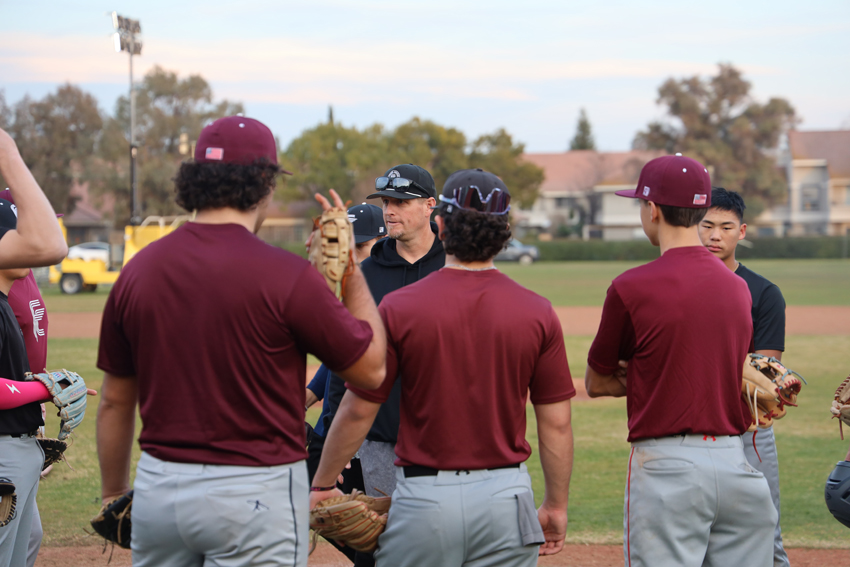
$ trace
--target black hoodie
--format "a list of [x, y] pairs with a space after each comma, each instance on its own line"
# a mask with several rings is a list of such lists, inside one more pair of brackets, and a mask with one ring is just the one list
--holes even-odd
[[[433, 221], [430, 227], [435, 236], [432, 246], [424, 256], [412, 264], [399, 255], [396, 249], [397, 242], [389, 238], [380, 239], [372, 248], [370, 257], [361, 263], [361, 269], [365, 277], [376, 304], [380, 304], [386, 294], [418, 281], [445, 266], [445, 253], [441, 241], [436, 237], [437, 227]], [[400, 399], [401, 382], [396, 380], [388, 400], [383, 403], [366, 438], [373, 441], [396, 443], [399, 425]], [[324, 419], [326, 436], [345, 391], [344, 380], [331, 373], [329, 392], [329, 410]]]

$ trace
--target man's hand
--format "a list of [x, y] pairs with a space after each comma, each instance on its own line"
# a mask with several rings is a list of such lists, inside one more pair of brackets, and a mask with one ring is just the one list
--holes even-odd
[[550, 508], [545, 502], [538, 510], [538, 518], [546, 540], [544, 544], [539, 547], [539, 556], [556, 554], [563, 549], [568, 520], [566, 510]]
[[338, 496], [342, 496], [343, 492], [336, 488], [326, 491], [310, 491], [309, 509], [312, 510], [320, 502], [324, 500]]

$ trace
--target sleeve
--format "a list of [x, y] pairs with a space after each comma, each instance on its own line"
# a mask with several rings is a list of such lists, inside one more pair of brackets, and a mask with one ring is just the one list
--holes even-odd
[[755, 350], [776, 350], [784, 352], [785, 348], [785, 302], [781, 292], [776, 284], [771, 284], [763, 290], [759, 300], [759, 304], [754, 312], [753, 322], [754, 328], [754, 344]]
[[136, 376], [136, 371], [132, 348], [124, 332], [121, 317], [121, 311], [118, 306], [118, 298], [123, 288], [117, 284], [111, 291], [105, 305], [101, 324], [97, 366], [101, 370], [115, 376]]
[[320, 274], [314, 268], [308, 266], [303, 271], [293, 288], [285, 307], [286, 323], [292, 331], [293, 339], [300, 348], [315, 355], [332, 371], [339, 371], [347, 369], [358, 360], [368, 348], [373, 334], [369, 324], [354, 318], [340, 301], [331, 292]]
[[619, 360], [629, 360], [634, 353], [635, 335], [630, 316], [614, 284], [609, 287], [604, 305], [599, 329], [588, 353], [588, 365], [599, 374], [606, 375], [612, 375], [619, 367]]
[[535, 370], [529, 385], [531, 403], [536, 405], [554, 403], [575, 397], [576, 392], [569, 369], [562, 328], [554, 309], [550, 305], [546, 324], [544, 339]]
[[326, 366], [322, 364], [308, 385], [307, 388], [311, 390], [317, 397], [320, 401], [324, 398], [325, 390], [329, 377], [329, 372]]
[[379, 309], [386, 331], [387, 344], [386, 367], [386, 375], [384, 381], [380, 387], [375, 390], [364, 390], [348, 384], [346, 384], [346, 388], [352, 391], [360, 397], [369, 401], [376, 403], [383, 403], [389, 398], [395, 383], [398, 377], [398, 364], [397, 347], [392, 336], [390, 320], [386, 303], [382, 302]]
[[30, 403], [46, 401], [52, 399], [46, 387], [40, 381], [24, 382], [0, 378], [0, 410], [4, 410], [16, 408]]

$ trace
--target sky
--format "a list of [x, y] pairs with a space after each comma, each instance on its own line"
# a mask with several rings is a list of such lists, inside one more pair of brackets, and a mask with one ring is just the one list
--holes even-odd
[[579, 110], [586, 109], [600, 151], [629, 150], [634, 135], [650, 121], [664, 118], [664, 109], [656, 104], [657, 88], [665, 79], [715, 74], [719, 62], [733, 63], [752, 84], [753, 99], [764, 102], [775, 95], [790, 100], [802, 121], [800, 130], [850, 129], [850, 3], [846, 0], [770, 1], [598, 1], [332, 0], [247, 0], [225, 2], [218, 0], [74, 1], [0, 0], [0, 86], [10, 104], [27, 94], [38, 99], [68, 81], [95, 95], [105, 113], [113, 113], [116, 99], [129, 90], [128, 57], [113, 50], [111, 10], [141, 21], [144, 50], [134, 61], [136, 79], [155, 64], [184, 76], [199, 74], [209, 81], [216, 97], [243, 102], [247, 115], [267, 123], [284, 147], [307, 128], [327, 119], [329, 105], [333, 105], [335, 119], [347, 126], [364, 127], [377, 122], [391, 128], [416, 116], [461, 129], [470, 138], [504, 128], [533, 152], [564, 152], [574, 133]]

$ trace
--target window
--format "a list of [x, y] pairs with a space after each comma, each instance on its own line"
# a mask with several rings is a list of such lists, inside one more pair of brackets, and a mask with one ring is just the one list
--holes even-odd
[[850, 205], [850, 185], [848, 185], [845, 189], [845, 197], [844, 204], [846, 205]]
[[556, 198], [555, 199], [555, 207], [558, 208], [568, 208], [570, 204], [569, 202], [569, 198], [565, 197], [558, 197]]
[[819, 211], [821, 208], [821, 189], [820, 185], [812, 184], [807, 185], [803, 185], [801, 189], [801, 209], [804, 211]]

